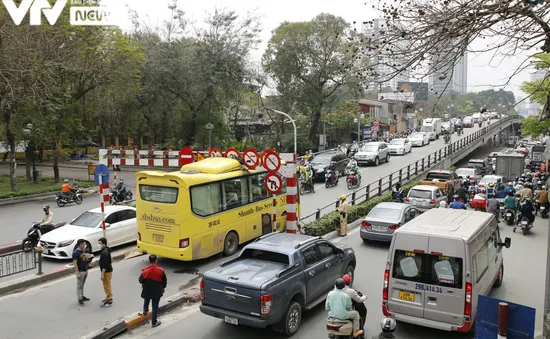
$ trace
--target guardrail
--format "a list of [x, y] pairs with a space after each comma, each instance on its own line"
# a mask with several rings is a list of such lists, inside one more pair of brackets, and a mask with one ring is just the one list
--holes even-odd
[[41, 251], [24, 251], [20, 250], [14, 252], [8, 253], [0, 256], [0, 278], [39, 268], [38, 269], [37, 275], [42, 274], [42, 255]]
[[[379, 197], [390, 191], [395, 183], [406, 184], [418, 178], [444, 161], [449, 156], [456, 154], [460, 154], [461, 150], [465, 150], [501, 125], [511, 118], [506, 118], [501, 120], [464, 137], [448, 145], [421, 159], [366, 185], [361, 187], [347, 195], [352, 205], [356, 205], [364, 203], [374, 197]], [[339, 207], [340, 201], [336, 200], [331, 203], [319, 208], [314, 212], [299, 219], [302, 224], [306, 224], [319, 219], [325, 214], [332, 212]]]

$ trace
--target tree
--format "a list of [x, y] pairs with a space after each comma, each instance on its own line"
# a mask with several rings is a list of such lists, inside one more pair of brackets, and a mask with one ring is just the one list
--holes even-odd
[[317, 134], [320, 126], [321, 114], [326, 106], [341, 87], [349, 82], [353, 77], [362, 78], [362, 69], [363, 53], [358, 53], [360, 49], [350, 45], [351, 41], [357, 39], [357, 34], [352, 33], [345, 19], [328, 14], [320, 14], [311, 21], [307, 22], [284, 22], [274, 31], [263, 58], [264, 70], [275, 79], [279, 93], [285, 98], [288, 113], [298, 110], [310, 117], [310, 122], [308, 139], [316, 146], [318, 142]]
[[548, 71], [544, 79], [530, 82], [524, 82], [521, 87], [521, 90], [530, 96], [530, 100], [538, 103], [544, 106], [545, 104], [548, 105], [547, 101], [550, 94], [550, 53], [541, 53], [534, 56], [535, 65], [537, 69], [544, 69]]
[[521, 120], [520, 119], [521, 128], [521, 132], [523, 136], [530, 136], [534, 138], [541, 136], [545, 136], [549, 134], [550, 128], [550, 120], [544, 120], [539, 123], [538, 116], [530, 116], [526, 118]]

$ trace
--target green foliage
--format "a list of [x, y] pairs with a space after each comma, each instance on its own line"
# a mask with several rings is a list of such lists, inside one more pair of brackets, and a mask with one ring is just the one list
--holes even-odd
[[547, 119], [539, 122], [539, 116], [530, 116], [520, 120], [521, 128], [521, 132], [523, 136], [530, 136], [534, 138], [543, 135], [548, 135], [550, 130], [550, 120]]
[[[321, 236], [336, 230], [340, 224], [340, 218], [339, 213], [336, 211], [325, 215], [320, 219], [304, 225], [304, 230], [305, 234], [315, 236]], [[351, 206], [348, 216], [348, 224], [365, 217], [370, 211], [374, 207], [379, 203], [391, 201], [391, 193], [387, 193], [379, 197], [375, 197], [370, 199], [365, 203], [359, 205]], [[406, 195], [408, 190], [414, 186], [418, 181], [413, 182], [403, 186], [403, 189]]]
[[[550, 94], [550, 79], [547, 75], [546, 79], [527, 82], [525, 82], [520, 86], [521, 90], [530, 96], [530, 100], [538, 103], [544, 106]], [[550, 69], [550, 53], [539, 53], [533, 57], [536, 68], [541, 69]]]
[[[352, 141], [351, 132], [356, 132], [359, 124], [355, 121], [360, 117], [359, 112], [360, 108], [356, 100], [348, 100], [339, 105], [334, 112], [323, 114], [322, 119], [326, 124], [326, 132], [332, 139], [332, 144], [335, 145]], [[374, 119], [367, 116], [364, 116], [361, 120], [361, 127], [369, 126]], [[353, 139], [355, 141], [356, 134]]]
[[[52, 178], [40, 178], [38, 184], [33, 184], [32, 182], [26, 181], [26, 178], [22, 176], [17, 178], [18, 192], [10, 192], [10, 178], [6, 175], [0, 175], [0, 199], [4, 199], [16, 197], [20, 197], [43, 193], [60, 191], [61, 185]], [[87, 188], [96, 186], [95, 181], [79, 181], [79, 188]]]

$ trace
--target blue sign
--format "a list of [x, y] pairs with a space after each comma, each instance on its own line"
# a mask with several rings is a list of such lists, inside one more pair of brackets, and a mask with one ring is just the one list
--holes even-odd
[[100, 165], [97, 165], [95, 170], [94, 173], [94, 178], [95, 182], [99, 185], [100, 184], [99, 177], [100, 175], [102, 180], [102, 185], [104, 185], [109, 182], [109, 170], [107, 166], [102, 164], [98, 164]]
[[371, 127], [367, 127], [363, 128], [363, 139], [370, 139], [372, 136]]
[[507, 339], [517, 339], [522, 338], [533, 339], [535, 331], [535, 321], [536, 309], [529, 307], [493, 298], [485, 296], [479, 296], [478, 300], [476, 326], [476, 339], [493, 339], [497, 337], [498, 331], [498, 303], [505, 302], [508, 304], [508, 328]]

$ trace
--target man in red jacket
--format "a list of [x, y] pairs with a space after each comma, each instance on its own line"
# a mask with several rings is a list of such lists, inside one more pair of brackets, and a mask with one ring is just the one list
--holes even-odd
[[150, 255], [149, 258], [150, 264], [147, 268], [143, 269], [138, 281], [142, 284], [142, 291], [141, 296], [144, 300], [143, 311], [140, 315], [145, 316], [148, 314], [150, 301], [152, 304], [152, 327], [157, 327], [162, 323], [157, 319], [159, 303], [162, 296], [167, 285], [167, 279], [164, 270], [157, 265], [157, 255]]

